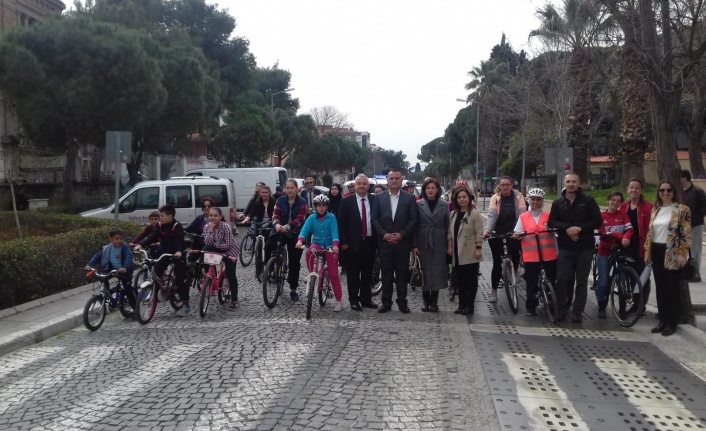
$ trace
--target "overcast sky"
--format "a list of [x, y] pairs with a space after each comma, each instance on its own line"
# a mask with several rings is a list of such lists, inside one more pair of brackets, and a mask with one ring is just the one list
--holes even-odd
[[464, 104], [455, 100], [468, 96], [464, 86], [469, 80], [468, 71], [488, 57], [493, 46], [500, 43], [502, 32], [517, 51], [526, 47], [529, 32], [540, 25], [534, 13], [547, 0], [352, 0], [344, 1], [322, 0], [282, 0], [252, 1], [220, 0], [218, 6], [228, 9], [237, 21], [235, 35], [247, 38], [259, 66], [264, 67], [279, 63], [279, 67], [292, 73], [293, 96], [300, 99], [300, 114], [318, 106], [332, 105], [347, 113], [356, 130], [370, 132], [372, 143], [384, 148], [404, 151], [413, 167], [421, 146], [440, 136]]

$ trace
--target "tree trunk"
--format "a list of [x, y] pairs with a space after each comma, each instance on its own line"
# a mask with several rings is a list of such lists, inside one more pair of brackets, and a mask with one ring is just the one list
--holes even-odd
[[582, 187], [590, 188], [590, 178], [588, 165], [590, 149], [590, 96], [588, 84], [589, 68], [589, 61], [585, 51], [582, 47], [578, 46], [573, 50], [569, 65], [570, 87], [573, 101], [570, 106], [569, 117], [569, 126], [567, 132], [567, 144], [573, 148], [573, 165], [570, 169], [580, 177]]
[[701, 144], [704, 133], [704, 122], [706, 115], [706, 86], [699, 83], [697, 86], [693, 103], [692, 118], [692, 124], [691, 128], [689, 149], [690, 169], [693, 178], [697, 178], [705, 173], [702, 157], [702, 146]]
[[72, 204], [72, 198], [73, 186], [75, 179], [75, 172], [79, 149], [78, 143], [73, 138], [69, 138], [67, 141], [66, 160], [66, 164], [64, 168], [62, 194], [63, 203], [68, 204]]

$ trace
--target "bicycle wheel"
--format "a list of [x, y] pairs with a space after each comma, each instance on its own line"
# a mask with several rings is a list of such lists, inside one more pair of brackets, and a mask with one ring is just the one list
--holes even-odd
[[307, 301], [306, 316], [306, 320], [310, 320], [313, 303], [314, 292], [317, 287], [317, 278], [315, 274], [310, 274], [307, 281]]
[[453, 270], [452, 270], [450, 283], [449, 290], [449, 301], [453, 302], [458, 292], [457, 291], [457, 278], [455, 269]]
[[379, 259], [376, 257], [373, 268], [371, 291], [373, 296], [380, 294], [382, 290], [381, 268]]
[[252, 261], [253, 257], [254, 246], [254, 242], [253, 238], [251, 234], [247, 234], [243, 239], [240, 245], [240, 262], [243, 267], [247, 267]]
[[[644, 301], [643, 288], [637, 273], [633, 268], [626, 266], [621, 266], [613, 276], [610, 285], [609, 299], [614, 317], [621, 327], [632, 327], [640, 318], [640, 311], [634, 314], [620, 313], [620, 302], [623, 301], [626, 307], [630, 307], [631, 305], [635, 305], [637, 310], [641, 310], [644, 305]], [[638, 295], [633, 295], [636, 287]]]
[[279, 258], [277, 257], [272, 257], [268, 262], [263, 272], [262, 290], [263, 296], [263, 300], [266, 306], [271, 309], [276, 305], [279, 296], [278, 291], [278, 273], [280, 269]]
[[319, 281], [318, 286], [319, 286], [318, 293], [318, 297], [319, 303], [322, 307], [326, 304], [327, 300], [332, 294], [332, 287], [327, 272], [324, 272]]
[[261, 242], [263, 241], [257, 240], [255, 247], [255, 270], [256, 278], [258, 282], [262, 282], [262, 276], [264, 264], [263, 259], [264, 259], [262, 247]]
[[591, 263], [591, 268], [590, 273], [592, 277], [592, 283], [590, 289], [595, 291], [597, 286], [598, 280], [597, 258], [597, 254], [595, 253], [594, 252]]
[[199, 311], [200, 317], [204, 318], [206, 314], [208, 309], [210, 296], [210, 288], [212, 281], [211, 276], [205, 276], [203, 282], [200, 295], [199, 306]]
[[139, 289], [136, 304], [135, 317], [140, 324], [144, 325], [150, 322], [155, 313], [157, 302], [157, 298], [156, 285], [153, 283]]
[[552, 284], [546, 277], [546, 275], [542, 274], [541, 281], [541, 298], [544, 305], [545, 311], [549, 320], [553, 323], [556, 321], [557, 311], [555, 301], [555, 297], [556, 299], [554, 288]]
[[510, 308], [515, 315], [518, 311], [518, 301], [517, 280], [515, 280], [513, 267], [511, 263], [507, 262], [503, 264], [503, 275], [502, 273], [503, 282], [506, 294]]
[[228, 279], [224, 276], [220, 281], [219, 285], [218, 294], [217, 292], [218, 302], [223, 306], [230, 298], [230, 285]]
[[85, 327], [91, 331], [97, 331], [104, 321], [106, 314], [105, 299], [104, 295], [93, 295], [87, 302], [84, 307], [83, 316], [83, 320]]

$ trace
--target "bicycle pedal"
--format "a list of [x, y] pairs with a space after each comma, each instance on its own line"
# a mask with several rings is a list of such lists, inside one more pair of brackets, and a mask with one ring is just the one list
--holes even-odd
[[327, 293], [326, 297], [329, 299], [334, 297], [333, 293], [329, 292], [330, 293]]

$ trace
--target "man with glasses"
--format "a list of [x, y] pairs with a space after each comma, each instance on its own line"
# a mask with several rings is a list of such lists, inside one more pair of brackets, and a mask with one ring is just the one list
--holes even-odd
[[[492, 232], [503, 234], [513, 232], [519, 217], [527, 208], [522, 193], [512, 188], [513, 180], [508, 176], [500, 176], [499, 181], [499, 187], [500, 191], [491, 197], [485, 229], [483, 234], [486, 239]], [[491, 276], [491, 293], [489, 302], [494, 303], [498, 300], [497, 291], [502, 272], [503, 240], [499, 238], [489, 239], [493, 260], [493, 266]], [[514, 269], [518, 269], [520, 256], [520, 241], [512, 238], [507, 238], [507, 248], [512, 260]]]
[[310, 176], [305, 178], [305, 185], [300, 194], [300, 195], [307, 203], [307, 214], [314, 213], [313, 198], [316, 196], [320, 195], [322, 192], [314, 187], [314, 178]]
[[[579, 176], [574, 173], [567, 173], [564, 180], [564, 190], [559, 198], [552, 203], [548, 224], [549, 227], [558, 229], [558, 248], [556, 293], [557, 313], [557, 322], [565, 319], [565, 315], [572, 303], [571, 318], [572, 323], [582, 323], [582, 314], [586, 305], [588, 280], [595, 242], [594, 235], [594, 230], [601, 227], [603, 221], [599, 207], [594, 198], [584, 194], [579, 186]], [[574, 298], [574, 281], [576, 285]]]

